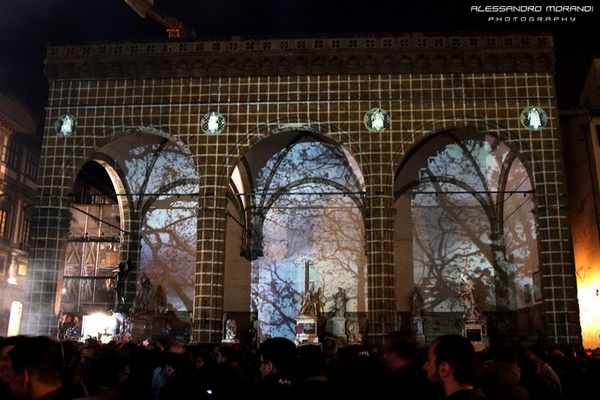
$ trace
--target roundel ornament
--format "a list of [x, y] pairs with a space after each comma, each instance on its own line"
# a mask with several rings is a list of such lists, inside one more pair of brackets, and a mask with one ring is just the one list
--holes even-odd
[[56, 120], [55, 125], [55, 129], [58, 135], [64, 137], [68, 137], [73, 135], [75, 131], [76, 125], [76, 118], [69, 114], [65, 114]]
[[537, 131], [547, 126], [548, 121], [548, 117], [546, 113], [542, 108], [535, 106], [529, 106], [522, 110], [520, 116], [520, 120], [522, 125], [526, 128], [530, 130]]
[[363, 119], [364, 124], [367, 129], [371, 132], [380, 132], [390, 127], [390, 121], [389, 114], [384, 110], [380, 108], [374, 108], [366, 112]]
[[202, 117], [201, 123], [201, 127], [204, 133], [213, 135], [221, 133], [225, 127], [225, 117], [220, 113], [212, 111], [206, 114]]

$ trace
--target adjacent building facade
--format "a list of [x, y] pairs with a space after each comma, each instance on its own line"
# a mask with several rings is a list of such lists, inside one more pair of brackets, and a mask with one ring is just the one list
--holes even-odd
[[577, 275], [578, 294], [581, 311], [581, 321], [584, 345], [588, 348], [600, 348], [600, 314], [598, 306], [600, 305], [600, 143], [600, 59], [593, 59], [580, 99], [580, 107], [575, 110], [566, 110], [561, 112], [561, 121], [566, 162], [568, 174], [567, 178], [569, 189], [569, 211]]
[[31, 232], [31, 217], [35, 203], [36, 189], [35, 181], [37, 173], [40, 141], [37, 137], [36, 124], [29, 111], [17, 101], [10, 97], [0, 94], [0, 141], [2, 145], [0, 167], [0, 293], [0, 336], [15, 335], [20, 333], [21, 317], [25, 300], [25, 284], [29, 273], [28, 264], [29, 240]]

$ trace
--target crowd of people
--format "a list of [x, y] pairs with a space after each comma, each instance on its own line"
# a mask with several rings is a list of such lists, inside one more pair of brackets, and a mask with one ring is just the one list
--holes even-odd
[[84, 343], [69, 341], [58, 342], [46, 337], [20, 337], [0, 338], [0, 400], [23, 399], [40, 400], [87, 399], [109, 400], [126, 399], [162, 400], [171, 399], [321, 399], [373, 399], [386, 398], [409, 399], [451, 399], [530, 400], [575, 399], [592, 392], [593, 378], [600, 375], [600, 360], [569, 347], [552, 346], [524, 348], [517, 345], [497, 345], [483, 353], [476, 353], [468, 339], [457, 335], [440, 336], [426, 348], [419, 347], [410, 333], [397, 332], [387, 335], [381, 347], [347, 346], [341, 347], [333, 340], [317, 345], [297, 346], [285, 338], [269, 338], [255, 351], [234, 344], [211, 346], [185, 344], [166, 340], [104, 344], [91, 340]]

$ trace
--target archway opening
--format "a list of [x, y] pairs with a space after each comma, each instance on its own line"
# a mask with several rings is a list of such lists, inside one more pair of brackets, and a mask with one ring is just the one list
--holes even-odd
[[441, 132], [427, 139], [405, 158], [395, 177], [395, 227], [396, 299], [398, 310], [410, 319], [419, 314], [423, 319], [424, 336], [430, 340], [443, 333], [462, 333], [465, 321], [474, 315], [487, 322], [490, 338], [512, 336], [534, 339], [542, 327], [542, 298], [533, 189], [529, 174], [516, 153], [493, 136], [465, 130]]
[[75, 336], [80, 328], [81, 315], [112, 308], [114, 301], [114, 285], [113, 279], [114, 269], [118, 265], [122, 248], [123, 221], [117, 195], [109, 174], [105, 168], [96, 161], [88, 161], [81, 169], [76, 179], [71, 207], [71, 216], [70, 229], [66, 248], [60, 306], [63, 320], [73, 326], [65, 326], [61, 334], [66, 334], [66, 329], [71, 329], [70, 334]]
[[[232, 176], [232, 202], [238, 200], [238, 219], [243, 222], [243, 237], [239, 241], [244, 255], [249, 259], [246, 273], [248, 288], [247, 307], [257, 320], [261, 339], [279, 336], [294, 339], [297, 319], [307, 289], [320, 290], [324, 313], [321, 317], [321, 334], [332, 330], [327, 323], [335, 311], [334, 296], [341, 287], [348, 299], [345, 309], [345, 319], [361, 319], [367, 311], [365, 239], [363, 220], [363, 203], [364, 181], [356, 162], [342, 146], [311, 133], [294, 131], [279, 133], [263, 140], [253, 147], [237, 165]], [[225, 297], [229, 294], [226, 269]]]
[[[84, 185], [75, 185], [75, 199], [89, 187], [109, 198], [112, 212], [110, 221], [106, 221], [106, 215], [94, 210], [86, 214], [86, 218], [97, 220], [100, 224], [113, 226], [112, 258], [104, 261], [108, 297], [101, 303], [94, 300], [94, 308], [99, 309], [125, 310], [131, 318], [132, 335], [136, 336], [167, 335], [186, 339], [189, 335], [189, 328], [193, 309], [199, 181], [196, 169], [190, 154], [186, 149], [168, 138], [157, 134], [140, 132], [121, 137], [102, 147], [93, 156], [94, 161], [85, 164], [79, 176], [91, 176]], [[71, 223], [71, 235], [83, 236], [85, 241], [89, 241], [90, 232], [76, 232], [76, 225]], [[127, 274], [119, 278], [118, 269], [119, 263], [127, 263]], [[123, 279], [123, 290], [119, 294], [119, 279]]]

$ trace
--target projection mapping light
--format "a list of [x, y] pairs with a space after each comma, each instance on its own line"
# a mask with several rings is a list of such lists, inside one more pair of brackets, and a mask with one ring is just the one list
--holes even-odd
[[390, 127], [390, 118], [388, 113], [384, 110], [380, 108], [373, 108], [368, 111], [364, 116], [363, 121], [366, 128], [371, 132], [380, 132]]
[[73, 135], [75, 131], [76, 125], [76, 118], [69, 114], [65, 114], [55, 121], [55, 130], [59, 136], [68, 137]]
[[520, 116], [520, 120], [522, 125], [526, 128], [530, 130], [536, 131], [540, 130], [546, 126], [548, 121], [548, 117], [545, 111], [541, 107], [533, 106], [529, 106], [522, 110]]
[[204, 133], [209, 134], [219, 134], [224, 130], [225, 126], [225, 117], [220, 113], [212, 111], [204, 115], [201, 121], [201, 126]]

